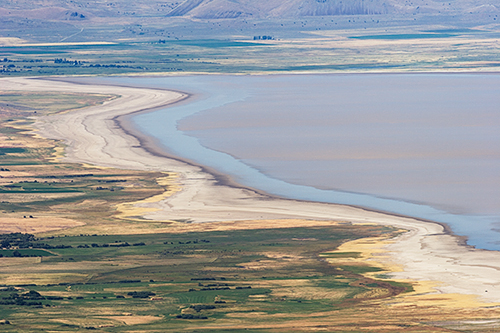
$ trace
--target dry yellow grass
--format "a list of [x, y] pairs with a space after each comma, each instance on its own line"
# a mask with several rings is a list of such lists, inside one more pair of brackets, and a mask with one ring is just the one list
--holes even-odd
[[[170, 233], [204, 232], [217, 231], [245, 230], [260, 229], [283, 228], [300, 227], [330, 226], [351, 224], [343, 221], [324, 220], [288, 219], [270, 220], [260, 220], [233, 221], [202, 223], [195, 223], [171, 221], [124, 220], [104, 220], [97, 224], [89, 224], [82, 227], [78, 227], [63, 231], [66, 235], [93, 234], [137, 234]], [[50, 234], [60, 234], [57, 231]], [[298, 239], [295, 241], [303, 241]]]
[[[405, 283], [409, 283], [413, 286], [414, 292], [401, 294], [386, 301], [389, 306], [394, 307], [404, 307], [409, 305], [420, 306], [432, 306], [441, 308], [460, 309], [474, 309], [486, 307], [493, 307], [499, 305], [496, 303], [489, 303], [479, 300], [476, 295], [456, 294], [451, 293], [445, 294], [439, 294], [434, 288], [441, 283], [437, 281], [420, 281], [392, 278], [389, 280]], [[358, 258], [325, 258], [332, 265], [354, 264], [363, 265], [368, 265], [380, 268], [383, 271], [366, 273], [363, 275], [373, 278], [380, 278], [381, 274], [388, 274], [404, 270], [401, 266], [395, 263], [387, 252], [384, 247], [394, 241], [384, 236], [381, 237], [365, 238], [344, 243], [336, 250], [328, 253], [356, 252], [359, 253]], [[356, 296], [358, 298], [371, 298], [371, 293], [377, 293], [376, 289]], [[383, 290], [379, 291], [383, 294]]]
[[41, 262], [41, 257], [25, 257], [21, 258], [9, 257], [3, 257], [1, 258], [0, 259], [0, 272], [4, 271], [5, 268], [13, 266], [23, 266], [35, 264]]
[[105, 317], [108, 319], [112, 319], [112, 320], [120, 322], [126, 325], [137, 325], [150, 323], [156, 321], [160, 320], [164, 317], [154, 316], [146, 316], [132, 315], [130, 316], [115, 316]]
[[265, 312], [252, 312], [248, 313], [242, 312], [236, 312], [234, 313], [230, 313], [226, 314], [226, 317], [233, 318], [254, 318], [258, 317], [263, 318], [269, 315]]
[[356, 299], [371, 299], [385, 297], [390, 295], [389, 291], [387, 289], [379, 288], [375, 288], [359, 294], [354, 295], [353, 298]]
[[88, 327], [111, 327], [124, 325], [120, 321], [116, 320], [116, 321], [111, 319], [103, 318], [88, 317], [84, 319], [78, 317], [70, 318], [65, 318], [49, 319], [50, 321], [64, 324], [69, 325], [73, 325], [78, 326], [83, 328]]
[[237, 221], [221, 222], [199, 223], [184, 223], [176, 222], [169, 225], [168, 230], [173, 233], [194, 232], [222, 231], [237, 230], [262, 229], [280, 228], [301, 227], [330, 226], [345, 224], [346, 223], [341, 221], [325, 220], [288, 219], [267, 220], [255, 220]]
[[281, 288], [273, 290], [272, 296], [279, 297], [285, 297], [291, 299], [311, 300], [315, 300], [326, 299], [330, 301], [341, 300], [348, 295], [348, 290], [322, 288], [314, 286], [308, 287], [304, 286], [292, 287], [288, 286], [285, 288]]
[[70, 197], [74, 197], [82, 195], [82, 193], [38, 193], [30, 192], [25, 194], [23, 193], [0, 193], [0, 201], [7, 201], [10, 203], [23, 203], [37, 201], [53, 200], [56, 199]]
[[[58, 230], [72, 228], [85, 225], [83, 223], [75, 220], [50, 216], [36, 216], [33, 218], [29, 218], [29, 214], [25, 213], [22, 216], [16, 217], [4, 217], [6, 214], [0, 218], [0, 233], [11, 233], [18, 232], [35, 234], [48, 232]], [[19, 215], [23, 214], [23, 213], [16, 213]], [[22, 217], [27, 215], [27, 218]]]
[[[28, 262], [23, 263], [24, 268], [23, 269], [24, 273], [14, 273], [10, 272], [4, 275], [0, 272], [0, 283], [8, 285], [31, 284], [43, 285], [57, 283], [60, 281], [76, 282], [80, 282], [88, 277], [88, 275], [68, 272], [69, 273], [45, 273], [47, 272], [39, 273], [26, 273], [26, 266], [25, 266]], [[39, 258], [33, 258], [36, 259], [41, 259]]]
[[[157, 211], [159, 208], [148, 207], [148, 204], [159, 202], [173, 195], [177, 192], [181, 190], [180, 186], [175, 182], [178, 177], [175, 173], [166, 173], [167, 176], [155, 179], [158, 184], [165, 187], [165, 192], [139, 201], [116, 204], [116, 209], [118, 213], [114, 215], [115, 218], [127, 220], [139, 221], [143, 221], [142, 216], [149, 212]], [[157, 222], [163, 222], [161, 221], [154, 221]], [[168, 221], [162, 221], [165, 222], [170, 222]]]

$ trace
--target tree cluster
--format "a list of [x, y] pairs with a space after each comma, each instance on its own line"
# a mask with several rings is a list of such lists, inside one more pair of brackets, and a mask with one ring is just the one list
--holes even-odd
[[265, 35], [261, 36], [255, 36], [254, 35], [253, 40], [274, 40], [274, 37], [272, 36], [268, 36]]
[[14, 247], [22, 248], [26, 248], [31, 247], [36, 239], [34, 235], [26, 233], [26, 234], [21, 233], [17, 233], [3, 234], [0, 235], [0, 247], [4, 249], [8, 249]]
[[[14, 251], [13, 251], [11, 256], [14, 257], [20, 258], [23, 257], [38, 257], [38, 255], [32, 254], [23, 254], [17, 250], [16, 250]], [[0, 253], [0, 258], [4, 256], [4, 254]], [[9, 257], [7, 256], [5, 256], [5, 257]]]
[[[36, 248], [41, 249], [56, 249], [73, 248], [69, 245], [59, 245], [53, 246], [49, 244], [38, 242], [36, 237], [32, 234], [14, 233], [10, 233], [8, 234], [0, 234], [0, 248], [5, 249], [17, 248], [20, 249]], [[18, 257], [24, 256], [18, 251], [14, 251], [13, 256]]]
[[[191, 244], [206, 243], [210, 243], [210, 241], [208, 240], [203, 239], [201, 240], [195, 239], [197, 240], [182, 242], [183, 241], [178, 241], [178, 244]], [[167, 241], [165, 242], [164, 243], [164, 244], [168, 244], [169, 242]], [[173, 242], [170, 243], [173, 244]]]
[[87, 244], [82, 244], [77, 246], [77, 248], [91, 248], [105, 247], [103, 248], [112, 247], [120, 247], [139, 246], [143, 246], [147, 245], [143, 242], [141, 242], [130, 244], [127, 242], [123, 242], [125, 243], [115, 243], [107, 244], [107, 243], [100, 245], [96, 243], [92, 243], [90, 246]]
[[[33, 306], [42, 308], [43, 304], [40, 300], [44, 300], [49, 299], [41, 295], [37, 292], [33, 290], [31, 290], [24, 294], [18, 294], [17, 292], [11, 293], [8, 297], [4, 297], [0, 300], [0, 304], [5, 305]], [[50, 306], [49, 304], [45, 306]]]
[[209, 319], [207, 318], [209, 317], [200, 315], [186, 314], [181, 314], [176, 316], [177, 319]]
[[[8, 234], [0, 234], [0, 248], [5, 249], [26, 249], [30, 248], [35, 249], [59, 249], [74, 248], [70, 245], [59, 244], [61, 245], [52, 245], [45, 243], [41, 242], [37, 242], [37, 239], [34, 235], [26, 233], [27, 234], [19, 233], [12, 233]], [[91, 245], [85, 244], [78, 245], [77, 248], [114, 247], [142, 246], [147, 245], [143, 242], [141, 242], [130, 244], [127, 242], [120, 242], [116, 241], [115, 243], [107, 244], [102, 244], [92, 243]], [[14, 251], [13, 256], [19, 257], [23, 255], [18, 251]], [[53, 239], [55, 237], [49, 237], [49, 239]], [[33, 218], [32, 215], [28, 217]]]
[[192, 305], [188, 308], [194, 309], [196, 312], [200, 312], [201, 310], [214, 309], [217, 307], [213, 305], [198, 304], [196, 305]]
[[147, 298], [151, 296], [155, 296], [156, 294], [152, 292], [146, 291], [133, 291], [135, 292], [130, 292], [126, 295], [132, 296], [134, 298]]
[[55, 64], [70, 64], [74, 66], [78, 66], [83, 64], [82, 63], [81, 61], [73, 60], [69, 60], [65, 58], [55, 58], [54, 61]]

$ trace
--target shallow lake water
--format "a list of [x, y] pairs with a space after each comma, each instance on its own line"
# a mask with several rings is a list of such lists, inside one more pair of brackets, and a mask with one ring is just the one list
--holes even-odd
[[226, 173], [239, 183], [285, 197], [355, 205], [447, 223], [457, 234], [469, 236], [469, 244], [488, 249], [500, 249], [500, 234], [494, 230], [500, 227], [500, 75], [486, 74], [355, 74], [337, 75], [230, 76], [196, 76], [105, 79], [126, 84], [167, 88], [196, 93], [191, 101], [162, 110], [136, 116], [134, 120], [140, 130], [159, 139], [168, 152]]

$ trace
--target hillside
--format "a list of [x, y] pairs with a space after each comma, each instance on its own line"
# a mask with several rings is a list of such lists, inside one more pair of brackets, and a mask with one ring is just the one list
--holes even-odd
[[224, 73], [316, 71], [356, 71], [453, 70], [478, 69], [490, 71], [500, 68], [498, 52], [498, 37], [500, 33], [498, 0], [281, 0], [33, 0], [2, 0], [0, 9], [0, 75], [104, 75], [134, 73]]
[[87, 1], [77, 0], [72, 1], [58, 0], [35, 1], [23, 0], [7, 0], [2, 2], [0, 10], [0, 15], [4, 20], [8, 18], [49, 20], [62, 21], [101, 21], [105, 19], [127, 18], [180, 17], [202, 19], [250, 18], [257, 19], [290, 18], [301, 18], [315, 16], [361, 15], [376, 15], [389, 14], [393, 15], [418, 14], [468, 15], [480, 13], [490, 14], [499, 14], [500, 6], [496, 0], [457, 0], [453, 1], [423, 0], [406, 1], [402, 0], [250, 0], [169, 0], [159, 1], [139, 0], [135, 1], [121, 0], [110, 1], [96, 0]]
[[380, 14], [385, 14], [390, 12], [394, 8], [381, 0], [373, 0], [369, 1], [357, 0], [348, 1], [338, 0], [299, 0], [281, 1], [277, 0], [265, 1], [259, 1], [241, 0], [237, 1], [219, 0], [188, 0], [177, 7], [168, 14], [168, 16], [189, 16], [195, 18], [209, 19], [247, 17], [258, 18], [294, 18], [312, 16], [351, 15]]

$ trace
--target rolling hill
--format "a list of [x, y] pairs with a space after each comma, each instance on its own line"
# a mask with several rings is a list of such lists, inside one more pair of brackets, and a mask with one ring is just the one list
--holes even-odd
[[12, 18], [34, 19], [64, 21], [101, 21], [107, 18], [118, 18], [179, 17], [194, 19], [223, 19], [246, 18], [262, 19], [287, 18], [299, 18], [319, 16], [356, 15], [378, 15], [433, 14], [464, 15], [474, 13], [496, 14], [500, 13], [500, 4], [493, 0], [451, 0], [447, 1], [437, 0], [289, 0], [180, 0], [151, 1], [147, 0], [117, 0], [113, 1], [93, 0], [89, 1], [77, 0], [68, 1], [62, 0], [31, 1], [26, 0], [4, 0], [1, 5], [0, 15], [3, 19]]

